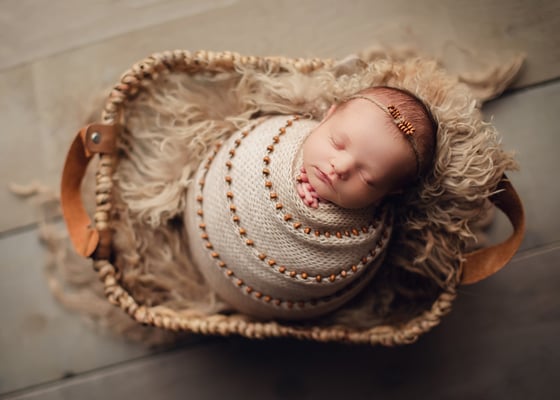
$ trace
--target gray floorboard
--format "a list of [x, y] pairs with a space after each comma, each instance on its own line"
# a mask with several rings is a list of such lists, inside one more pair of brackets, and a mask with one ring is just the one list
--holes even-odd
[[333, 344], [320, 344], [287, 340], [252, 341], [236, 338], [211, 340], [202, 344], [105, 369], [11, 396], [5, 399], [116, 399], [129, 398], [140, 399], [173, 398], [212, 399], [224, 398], [305, 399], [427, 398], [434, 399], [555, 399], [560, 395], [557, 379], [560, 362], [560, 296], [556, 287], [560, 279], [560, 246], [518, 256], [507, 269], [478, 285], [462, 289], [453, 311], [445, 318], [439, 327], [421, 337], [417, 343], [403, 347], [388, 348]]
[[45, 252], [39, 242], [37, 228], [0, 239], [0, 313], [2, 320], [2, 327], [0, 331], [0, 393], [7, 392], [61, 378], [65, 376], [86, 371], [142, 356], [150, 353], [145, 347], [103, 334], [91, 324], [87, 324], [80, 315], [66, 311], [53, 297], [48, 285], [44, 270]]
[[[515, 152], [521, 170], [508, 174], [522, 199], [526, 213], [527, 231], [521, 250], [532, 248], [560, 241], [560, 212], [558, 208], [560, 201], [560, 186], [557, 175], [560, 170], [560, 158], [555, 150], [560, 148], [560, 137], [558, 125], [555, 121], [558, 116], [560, 101], [560, 82], [556, 81], [543, 86], [522, 90], [494, 101], [485, 106], [484, 110], [486, 118], [493, 121], [501, 135], [505, 149]], [[494, 239], [504, 236], [509, 230], [508, 222], [503, 218], [499, 218], [491, 234]]]
[[[507, 0], [456, 2], [443, 7], [437, 0], [414, 3], [404, 0], [389, 2], [352, 1], [352, 7], [340, 7], [341, 2], [315, 0], [268, 2], [253, 0], [214, 0], [207, 4], [198, 0], [185, 4], [160, 0], [92, 3], [86, 10], [75, 1], [61, 0], [37, 7], [18, 0], [0, 1], [0, 119], [4, 127], [0, 140], [0, 289], [0, 397], [25, 399], [174, 398], [211, 399], [215, 398], [326, 399], [333, 398], [560, 399], [557, 378], [560, 367], [560, 295], [556, 286], [560, 283], [560, 187], [556, 176], [560, 170], [558, 115], [560, 100], [559, 2], [548, 0], [529, 2]], [[13, 196], [7, 189], [9, 183], [27, 183], [36, 179], [52, 188], [57, 188], [63, 158], [74, 130], [83, 123], [93, 103], [133, 62], [154, 52], [172, 48], [231, 50], [242, 54], [341, 57], [372, 45], [409, 45], [445, 60], [451, 68], [484, 67], [524, 50], [529, 58], [515, 86], [538, 85], [514, 92], [488, 104], [484, 111], [500, 130], [505, 148], [516, 151], [522, 169], [509, 175], [525, 204], [528, 229], [520, 251], [508, 267], [482, 283], [462, 288], [452, 313], [438, 327], [411, 346], [393, 349], [317, 344], [287, 340], [253, 342], [237, 338], [212, 338], [162, 354], [102, 333], [56, 303], [48, 287], [43, 266], [45, 253], [38, 241], [37, 218], [30, 205]], [[507, 221], [499, 215], [489, 234], [493, 243], [509, 233]]]

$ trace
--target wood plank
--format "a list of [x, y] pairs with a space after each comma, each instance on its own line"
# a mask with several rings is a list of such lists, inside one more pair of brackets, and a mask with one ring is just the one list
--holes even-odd
[[[2, 320], [2, 328], [0, 332], [0, 393], [7, 392], [62, 378], [67, 376], [147, 355], [152, 352], [145, 346], [128, 342], [123, 339], [110, 336], [78, 314], [67, 311], [55, 300], [48, 286], [44, 266], [46, 254], [38, 239], [38, 233], [36, 229], [0, 238], [1, 263], [0, 268], [0, 313]], [[88, 262], [84, 260], [83, 268], [90, 268]]]
[[[0, 37], [6, 38], [0, 48], [0, 70], [93, 44], [120, 36], [126, 37], [129, 44], [158, 41], [153, 52], [170, 48], [223, 49], [250, 53], [340, 57], [373, 45], [410, 46], [441, 57], [454, 69], [474, 64], [483, 67], [519, 52], [528, 53], [528, 63], [517, 85], [522, 86], [556, 78], [560, 70], [560, 4], [553, 0], [540, 0], [536, 2], [498, 0], [491, 2], [485, 0], [442, 2], [434, 0], [413, 4], [406, 0], [382, 1], [355, 0], [344, 6], [336, 0], [321, 1], [317, 0], [266, 2], [251, 0], [225, 0], [177, 2], [158, 0], [142, 0], [86, 2], [59, 0], [38, 6], [29, 1], [3, 0], [0, 15]], [[126, 52], [126, 46], [119, 48]]]
[[0, 117], [3, 127], [3, 132], [0, 136], [0, 205], [5, 212], [0, 213], [0, 232], [13, 228], [26, 225], [36, 221], [36, 217], [29, 206], [13, 195], [9, 190], [10, 183], [28, 183], [34, 180], [43, 182], [54, 187], [59, 175], [59, 170], [49, 170], [47, 166], [50, 156], [42, 150], [48, 145], [48, 138], [43, 134], [44, 130], [37, 106], [31, 66], [27, 65], [22, 67], [0, 73]]
[[[515, 152], [521, 170], [508, 174], [524, 203], [527, 225], [526, 233], [521, 249], [529, 249], [560, 241], [560, 213], [558, 209], [560, 202], [560, 187], [556, 176], [560, 168], [560, 159], [555, 152], [560, 146], [560, 139], [556, 122], [560, 95], [560, 81], [541, 87], [522, 91], [489, 103], [485, 109], [486, 118], [491, 119], [501, 134], [505, 149]], [[509, 222], [500, 214], [490, 232], [490, 236], [493, 241], [510, 231]]]
[[194, 346], [109, 368], [13, 395], [10, 399], [39, 399], [160, 398], [187, 398], [204, 399], [229, 398], [301, 399], [380, 398], [408, 399], [421, 397], [464, 399], [482, 398], [533, 399], [552, 399], [558, 397], [557, 371], [560, 366], [560, 346], [557, 340], [560, 330], [560, 295], [556, 287], [560, 279], [560, 247], [556, 245], [517, 257], [506, 270], [475, 286], [463, 288], [452, 312], [439, 327], [421, 337], [417, 343], [404, 347], [388, 348], [334, 344], [320, 344], [287, 340], [250, 341], [236, 338], [216, 339], [205, 345]]
[[27, 0], [2, 0], [0, 4], [0, 36], [3, 40], [0, 46], [0, 70], [8, 68], [55, 54], [148, 27], [164, 23], [171, 20], [193, 16], [218, 8], [231, 6], [236, 0], [202, 0], [178, 1], [160, 0], [88, 1], [55, 0], [43, 3]]

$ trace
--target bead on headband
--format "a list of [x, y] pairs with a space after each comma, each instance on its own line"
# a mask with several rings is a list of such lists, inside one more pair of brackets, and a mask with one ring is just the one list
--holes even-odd
[[420, 157], [414, 137], [415, 129], [413, 125], [401, 115], [400, 111], [393, 105], [386, 106], [374, 99], [363, 95], [354, 95], [344, 100], [344, 102], [355, 99], [362, 99], [370, 102], [378, 107], [390, 116], [392, 120], [399, 129], [404, 135], [407, 140], [410, 144], [415, 155], [417, 175], [420, 175], [420, 169], [421, 165], [420, 161]]

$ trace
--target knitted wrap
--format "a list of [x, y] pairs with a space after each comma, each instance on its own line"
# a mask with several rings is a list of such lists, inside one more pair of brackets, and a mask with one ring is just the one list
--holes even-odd
[[321, 203], [317, 209], [306, 206], [297, 193], [296, 184], [302, 161], [302, 143], [318, 122], [296, 117], [277, 116], [259, 120], [215, 147], [198, 169], [188, 195], [185, 220], [191, 255], [202, 273], [217, 294], [237, 310], [262, 318], [302, 319], [318, 316], [338, 308], [353, 297], [373, 276], [383, 260], [391, 232], [392, 210], [387, 206], [377, 209], [373, 207], [356, 210], [343, 209], [331, 203]]

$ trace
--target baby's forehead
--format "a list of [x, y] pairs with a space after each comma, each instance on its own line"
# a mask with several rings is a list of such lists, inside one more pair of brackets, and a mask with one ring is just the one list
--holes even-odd
[[365, 129], [369, 126], [373, 130], [378, 130], [380, 129], [389, 130], [394, 133], [398, 133], [398, 129], [394, 123], [393, 119], [380, 107], [366, 100], [357, 98], [358, 99], [352, 99], [340, 105], [335, 112], [335, 120], [340, 123], [360, 128]]

